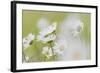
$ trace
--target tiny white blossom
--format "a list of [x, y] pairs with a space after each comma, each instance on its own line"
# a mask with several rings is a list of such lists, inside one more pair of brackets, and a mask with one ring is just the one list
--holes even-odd
[[31, 42], [33, 42], [31, 41], [35, 39], [35, 36], [31, 33], [25, 38], [23, 38], [23, 48], [25, 49], [29, 47]]
[[63, 54], [65, 48], [66, 50], [67, 46], [67, 42], [64, 40], [60, 40], [56, 42], [55, 43], [55, 44], [53, 48], [54, 52], [56, 53], [54, 54], [59, 54], [59, 55]]
[[49, 59], [52, 55], [53, 57], [53, 54], [51, 48], [47, 47], [43, 47], [42, 54], [43, 54]]
[[29, 47], [29, 46], [28, 42], [26, 38], [24, 38], [23, 41], [23, 48], [25, 49]]
[[29, 43], [36, 38], [35, 37], [32, 33], [30, 33], [27, 38], [28, 39], [28, 43]]
[[29, 59], [29, 57], [27, 56], [25, 56], [26, 61], [30, 60]]
[[[39, 35], [38, 34], [37, 39], [44, 42], [45, 43], [56, 39], [56, 35], [51, 32], [54, 32], [56, 29], [57, 23], [55, 21], [53, 24], [48, 26], [48, 27], [41, 31]], [[52, 33], [52, 34], [51, 35], [51, 33]], [[50, 35], [49, 36], [49, 34], [50, 34]]]
[[53, 24], [48, 26], [47, 28], [43, 29], [40, 33], [41, 36], [45, 36], [51, 33], [56, 30], [57, 23], [55, 21]]
[[63, 20], [61, 27], [60, 25], [62, 35], [66, 36], [71, 35], [72, 37], [76, 37], [79, 36], [80, 32], [83, 30], [84, 24], [81, 19], [80, 16], [80, 15], [75, 14], [71, 14], [67, 17], [66, 17], [64, 21]]
[[76, 25], [75, 23], [72, 29], [72, 34], [74, 37], [78, 36], [83, 29], [83, 23], [81, 21], [77, 20], [76, 21]]

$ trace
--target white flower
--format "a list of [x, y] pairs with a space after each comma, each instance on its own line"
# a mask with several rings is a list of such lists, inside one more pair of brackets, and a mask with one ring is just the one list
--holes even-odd
[[29, 47], [29, 46], [28, 42], [26, 38], [24, 38], [23, 41], [23, 48], [25, 49]]
[[44, 42], [45, 43], [56, 39], [56, 35], [52, 33], [56, 30], [57, 23], [56, 25], [56, 22], [52, 23], [54, 24], [48, 26], [48, 27], [41, 31], [39, 35], [38, 34], [37, 39]]
[[26, 61], [29, 61], [29, 57], [27, 56], [25, 56]]
[[46, 43], [50, 41], [52, 41], [56, 39], [56, 37], [53, 33], [52, 35], [50, 35], [46, 37], [38, 36], [38, 40], [40, 40], [44, 43]]
[[61, 31], [63, 34], [69, 36], [67, 35], [72, 35], [74, 37], [79, 36], [80, 33], [83, 29], [83, 25], [84, 25], [79, 15], [77, 14], [70, 14], [63, 22], [61, 26], [59, 27], [61, 27]]
[[83, 24], [80, 20], [76, 20], [76, 22], [74, 21], [75, 22], [73, 27], [72, 28], [72, 34], [75, 38], [76, 37], [79, 35], [83, 28]]
[[28, 48], [29, 47], [31, 42], [35, 39], [35, 36], [31, 33], [25, 38], [23, 38], [23, 45], [24, 49]]
[[[69, 45], [65, 47], [64, 46], [64, 51], [62, 53], [64, 54], [60, 55], [60, 60], [81, 60], [85, 59], [83, 60], [88, 59], [89, 55], [90, 55], [89, 50], [90, 52], [90, 47], [89, 49], [86, 45], [82, 44], [85, 42], [81, 39], [79, 38], [81, 38], [80, 35], [80, 34], [84, 27], [84, 25], [80, 17], [80, 16], [75, 13], [71, 13], [64, 21], [64, 22], [60, 25], [61, 31], [57, 37], [58, 38], [59, 36], [59, 39], [62, 38], [60, 39], [65, 38], [65, 42], [66, 40], [68, 44]], [[65, 46], [67, 44], [63, 45]], [[76, 37], [78, 38], [75, 38]]]
[[28, 43], [30, 43], [33, 39], [34, 41], [35, 36], [31, 33], [30, 33], [27, 38], [28, 39]]
[[52, 55], [53, 57], [53, 53], [51, 49], [52, 48], [47, 47], [43, 47], [42, 54], [43, 54], [49, 59]]
[[57, 23], [55, 22], [51, 25], [50, 25], [41, 31], [40, 34], [41, 36], [45, 36], [55, 31], [56, 29]]
[[66, 41], [61, 39], [62, 40], [58, 40], [55, 44], [53, 48], [53, 49], [55, 53], [56, 54], [60, 55], [63, 54], [65, 48], [66, 50], [67, 46], [68, 48], [67, 43]]

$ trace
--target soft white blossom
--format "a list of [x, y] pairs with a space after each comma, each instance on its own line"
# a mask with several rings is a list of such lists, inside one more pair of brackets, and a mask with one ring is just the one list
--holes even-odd
[[42, 30], [40, 33], [41, 36], [45, 36], [55, 31], [56, 29], [57, 23], [55, 22], [51, 25], [50, 25]]
[[35, 37], [31, 32], [27, 37], [23, 38], [23, 48], [25, 49], [29, 47], [31, 42], [35, 39]]
[[53, 33], [56, 29], [57, 23], [55, 21], [53, 24], [48, 26], [47, 28], [43, 29], [37, 37], [37, 39], [44, 42], [45, 43], [56, 39], [56, 35]]
[[53, 49], [55, 53], [56, 54], [60, 55], [63, 54], [64, 50], [64, 49], [68, 48], [68, 45], [65, 39], [64, 41], [63, 38], [61, 40], [57, 40], [57, 42], [55, 42]]
[[79, 36], [79, 35], [83, 28], [83, 24], [82, 21], [78, 20], [75, 21], [77, 22], [73, 25], [72, 30], [72, 34], [74, 37]]
[[35, 37], [32, 33], [30, 33], [27, 38], [28, 39], [28, 43], [29, 43], [36, 38]]
[[62, 60], [76, 60], [79, 59], [77, 60], [87, 59], [87, 58], [89, 55], [89, 48], [86, 46], [81, 38], [80, 33], [83, 29], [84, 25], [80, 17], [81, 16], [76, 14], [75, 16], [72, 12], [64, 21], [60, 27], [61, 27], [61, 32], [58, 36], [60, 40], [60, 38], [65, 38], [65, 39], [68, 43], [68, 47], [64, 49], [63, 55], [61, 57]]
[[83, 23], [79, 15], [75, 14], [72, 14], [70, 15], [63, 21], [61, 27], [60, 25], [61, 29], [61, 32], [65, 35], [69, 35], [69, 34], [73, 36], [74, 37], [79, 36], [80, 33], [83, 29], [84, 24]]
[[29, 47], [29, 44], [26, 38], [24, 38], [23, 41], [23, 48], [25, 49]]
[[29, 57], [27, 56], [25, 56], [26, 61], [29, 61]]
[[53, 57], [53, 53], [51, 48], [47, 47], [43, 47], [42, 51], [42, 55], [43, 54], [49, 59], [52, 55]]

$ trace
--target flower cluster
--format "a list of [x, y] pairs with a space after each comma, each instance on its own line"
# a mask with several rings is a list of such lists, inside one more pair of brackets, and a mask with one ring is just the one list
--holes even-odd
[[58, 39], [56, 37], [58, 36], [56, 34], [57, 24], [55, 21], [53, 24], [48, 26], [47, 28], [43, 29], [43, 31], [41, 31], [39, 37], [38, 35], [38, 40], [42, 41], [44, 43], [48, 43], [49, 45], [48, 47], [48, 45], [43, 47], [42, 51], [42, 55], [43, 53], [47, 58], [48, 59], [49, 59], [53, 56], [62, 54], [64, 50], [65, 46], [64, 48], [65, 45], [60, 43], [64, 42], [62, 41], [59, 42], [55, 40]]
[[64, 51], [64, 48], [66, 48], [67, 44], [60, 44], [63, 42], [58, 43], [60, 42], [54, 42], [54, 46], [52, 47], [47, 47], [49, 46], [43, 47], [42, 54], [44, 54], [49, 60], [52, 56], [57, 55], [62, 55]]
[[54, 56], [54, 54], [53, 50], [54, 52], [52, 43], [54, 43], [56, 39], [56, 34], [55, 33], [57, 25], [57, 23], [55, 22], [51, 25], [50, 25], [44, 29], [39, 33], [38, 40], [42, 41], [44, 43], [48, 43], [50, 45], [48, 46], [49, 45], [44, 46], [42, 50], [42, 54], [45, 55], [49, 60], [50, 58], [50, 57]]
[[[23, 48], [26, 49], [32, 44], [34, 39], [35, 39], [35, 37], [31, 32], [27, 37], [23, 38], [22, 44], [23, 42]], [[23, 53], [24, 60], [26, 61], [30, 60], [28, 59], [30, 58]]]
[[[57, 27], [57, 23], [55, 22], [53, 23], [52, 24], [47, 26], [47, 27], [43, 29], [39, 32], [39, 36], [38, 34], [36, 38], [34, 35], [35, 34], [30, 33], [28, 36], [23, 39], [23, 48], [25, 49], [29, 47], [31, 45], [33, 45], [31, 44], [35, 41], [33, 40], [36, 39], [36, 41], [40, 41], [45, 44], [49, 44], [44, 46], [40, 49], [42, 49], [41, 54], [45, 56], [47, 60], [48, 59], [49, 59], [53, 57], [54, 56], [62, 54], [64, 50], [64, 45], [60, 44], [64, 41], [57, 42], [59, 41], [56, 41], [57, 37], [56, 32]], [[24, 56], [26, 57], [26, 61], [28, 59], [29, 61], [29, 57]]]

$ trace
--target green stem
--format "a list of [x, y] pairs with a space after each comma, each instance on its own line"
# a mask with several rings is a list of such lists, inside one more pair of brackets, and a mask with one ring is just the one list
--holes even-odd
[[52, 42], [50, 42], [50, 46], [53, 54], [53, 58], [55, 61], [54, 51], [52, 46]]
[[22, 51], [23, 58], [22, 61], [23, 63], [24, 61], [27, 62], [27, 60], [26, 60], [24, 51]]

